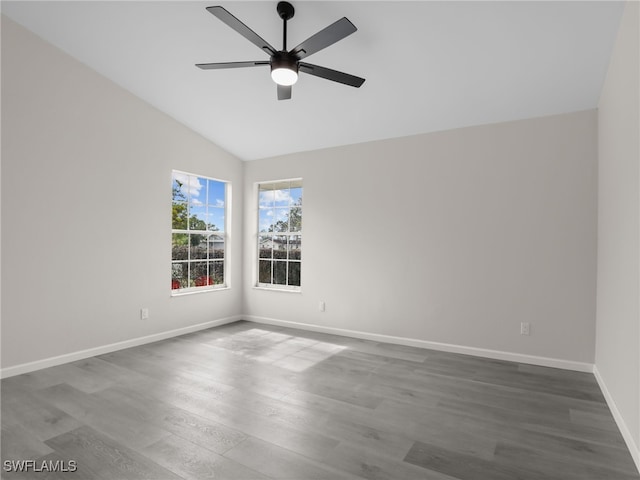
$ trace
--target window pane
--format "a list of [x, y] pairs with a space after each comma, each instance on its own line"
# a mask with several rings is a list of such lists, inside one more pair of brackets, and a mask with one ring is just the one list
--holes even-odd
[[218, 285], [224, 283], [224, 261], [216, 261], [214, 262], [209, 262], [209, 275], [212, 280], [212, 284]]
[[207, 259], [207, 236], [203, 235], [195, 234], [196, 235], [191, 234], [189, 239], [190, 245], [190, 259]]
[[271, 236], [259, 236], [259, 258], [272, 258], [272, 252], [273, 244]]
[[207, 226], [208, 230], [215, 231], [225, 231], [224, 213], [224, 209], [215, 207], [209, 207], [207, 221]]
[[205, 286], [211, 284], [208, 273], [208, 267], [207, 262], [192, 262], [190, 265], [190, 272], [189, 285], [193, 287], [194, 286]]
[[291, 188], [290, 193], [291, 205], [302, 205], [302, 189], [301, 187], [299, 188]]
[[191, 175], [189, 178], [189, 203], [194, 206], [200, 206], [205, 204], [206, 200], [206, 185], [207, 179]]
[[289, 189], [288, 188], [284, 189], [278, 189], [274, 190], [274, 196], [275, 206], [283, 206], [287, 207], [290, 203], [290, 196]]
[[273, 267], [273, 283], [280, 285], [285, 285], [286, 281], [287, 267], [286, 269], [287, 262], [283, 261], [275, 261]]
[[183, 262], [181, 263], [172, 263], [172, 270], [171, 287], [173, 290], [188, 287], [188, 262]]
[[207, 224], [206, 207], [202, 206], [190, 206], [189, 211], [189, 223], [188, 230], [207, 230]]
[[299, 235], [289, 236], [289, 260], [301, 260], [301, 236]]
[[274, 230], [277, 232], [289, 232], [289, 207], [285, 208], [280, 208], [274, 209], [274, 221], [275, 219]]
[[261, 190], [263, 189], [259, 190], [259, 207], [263, 207], [268, 208], [273, 206], [274, 200], [274, 194], [273, 190]]
[[225, 183], [223, 182], [212, 180], [208, 180], [207, 204], [211, 206], [221, 207], [223, 208], [225, 204]]
[[176, 172], [172, 172], [172, 200], [182, 202], [187, 202], [188, 198], [188, 175], [182, 173]]
[[224, 237], [221, 235], [208, 235], [209, 259], [224, 259], [225, 244]]
[[187, 219], [188, 213], [187, 204], [175, 201], [172, 204], [172, 228], [176, 229], [187, 230]]
[[287, 236], [275, 236], [273, 240], [273, 258], [282, 259], [287, 259]]
[[302, 207], [292, 207], [290, 211], [290, 231], [297, 232], [301, 231], [302, 219]]
[[273, 232], [274, 217], [274, 213], [273, 209], [259, 209], [259, 232]]
[[189, 242], [188, 234], [177, 234], [173, 233], [172, 236], [172, 260], [188, 260], [189, 251], [188, 240]]
[[269, 284], [272, 283], [271, 271], [272, 261], [260, 260], [259, 263], [259, 280], [258, 278], [259, 283], [265, 283]]
[[288, 285], [295, 286], [301, 286], [300, 280], [301, 264], [300, 262], [288, 262]]

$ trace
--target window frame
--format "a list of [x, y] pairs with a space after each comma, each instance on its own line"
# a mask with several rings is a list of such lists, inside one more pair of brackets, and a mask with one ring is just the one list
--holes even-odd
[[[208, 196], [209, 181], [224, 183], [223, 230], [191, 230], [187, 222], [187, 229], [175, 229], [171, 219], [171, 239], [170, 270], [171, 287], [173, 287], [173, 265], [187, 263], [190, 273], [192, 264], [198, 262], [221, 263], [223, 271], [223, 282], [216, 284], [209, 284], [197, 285], [176, 289], [170, 288], [171, 296], [178, 296], [229, 289], [229, 249], [231, 204], [230, 206], [231, 190], [231, 182], [227, 180], [216, 178], [175, 169], [171, 170], [171, 176], [172, 198], [171, 197], [172, 215], [174, 206], [173, 190], [175, 174], [184, 175], [188, 177], [194, 177], [206, 181], [205, 200], [204, 205], [207, 213], [210, 206]], [[173, 247], [173, 234], [202, 235], [208, 238], [214, 235], [222, 237], [223, 246], [223, 258], [219, 261], [209, 257], [210, 253], [207, 250], [207, 259], [191, 258], [191, 247], [187, 247], [188, 258], [174, 260]], [[186, 199], [187, 211], [187, 219], [191, 219], [191, 195], [188, 190]], [[189, 272], [186, 277], [191, 281], [191, 276]], [[213, 276], [209, 273], [208, 277]]]
[[[274, 204], [270, 207], [262, 207], [260, 194], [261, 190], [261, 186], [268, 185], [289, 184], [289, 189], [294, 188], [300, 188], [302, 191], [300, 199], [304, 197], [304, 187], [303, 178], [291, 178], [287, 179], [283, 179], [255, 182], [257, 216], [256, 214], [257, 232], [254, 240], [255, 250], [255, 266], [254, 271], [255, 277], [254, 288], [261, 289], [296, 293], [301, 292], [302, 286], [302, 247], [304, 207], [302, 202], [299, 206], [301, 214], [300, 231], [272, 232], [261, 232], [260, 225], [260, 214], [261, 210], [283, 208]], [[260, 261], [270, 260], [273, 269], [274, 262], [281, 262], [285, 264], [285, 282], [288, 282], [289, 276], [289, 263], [298, 263], [300, 266], [300, 285], [292, 285], [260, 282]], [[272, 254], [270, 258], [261, 257], [261, 238], [266, 236], [265, 233], [267, 233], [274, 237], [278, 236], [287, 237], [287, 255], [285, 259], [277, 259]], [[299, 237], [300, 253], [300, 259], [293, 259], [289, 258], [289, 237]], [[291, 183], [299, 183], [299, 187], [292, 187]], [[289, 206], [289, 215], [293, 206], [291, 203]], [[273, 281], [273, 270], [271, 270], [271, 277]], [[272, 246], [272, 252], [275, 250]]]

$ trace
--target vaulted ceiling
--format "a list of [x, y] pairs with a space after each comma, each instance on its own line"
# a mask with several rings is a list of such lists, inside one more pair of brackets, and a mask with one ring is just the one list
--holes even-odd
[[357, 89], [301, 73], [290, 100], [278, 102], [268, 67], [207, 71], [196, 68], [195, 63], [253, 60], [269, 60], [266, 54], [205, 10], [207, 6], [220, 4], [278, 49], [282, 41], [282, 22], [276, 13], [276, 1], [178, 2], [161, 1], [117, 2], [82, 1], [2, 2], [2, 13], [238, 157], [250, 160], [315, 149], [456, 128], [596, 108], [623, 9], [623, 2], [569, 1], [500, 2], [416, 1], [304, 1], [292, 2], [297, 12], [288, 25], [288, 46], [293, 46], [345, 15], [359, 31], [304, 60], [366, 78], [364, 85]]

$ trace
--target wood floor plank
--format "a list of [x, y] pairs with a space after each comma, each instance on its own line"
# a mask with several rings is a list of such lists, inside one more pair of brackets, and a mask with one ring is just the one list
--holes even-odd
[[194, 480], [212, 479], [265, 480], [272, 478], [247, 467], [231, 459], [217, 455], [204, 448], [178, 436], [173, 435], [147, 447], [142, 451], [145, 455], [167, 469], [185, 479]]
[[[223, 453], [244, 440], [247, 436], [236, 430], [231, 429], [223, 425], [165, 402], [162, 397], [149, 397], [129, 387], [124, 386], [120, 387], [112, 387], [96, 394], [95, 395], [108, 402], [125, 408], [130, 412], [136, 412], [136, 416], [149, 423], [211, 451], [217, 453]], [[149, 405], [154, 405], [150, 409]]]
[[174, 480], [180, 477], [142, 455], [87, 426], [84, 426], [49, 440], [45, 443], [57, 452], [76, 461], [78, 465], [78, 470], [88, 469], [100, 478], [111, 480], [116, 478], [156, 480], [161, 479]]
[[160, 428], [154, 424], [145, 423], [145, 419], [137, 416], [131, 411], [120, 405], [112, 404], [97, 397], [81, 392], [66, 384], [61, 384], [39, 391], [40, 397], [81, 422], [101, 433], [113, 437], [124, 445], [135, 449], [143, 447], [169, 435], [167, 431]]
[[617, 434], [618, 429], [613, 420], [613, 418], [610, 412], [605, 412], [597, 413], [585, 411], [578, 408], [573, 408], [569, 410], [570, 416], [570, 421], [577, 425], [583, 425], [609, 431]]
[[74, 429], [82, 425], [80, 422], [36, 395], [32, 389], [25, 387], [18, 383], [8, 382], [14, 378], [6, 379], [1, 392], [2, 416], [2, 422], [8, 425], [19, 426], [24, 433], [42, 441]]
[[522, 408], [518, 411], [510, 409], [501, 408], [500, 406], [490, 405], [468, 401], [463, 401], [450, 398], [439, 400], [435, 406], [438, 410], [445, 412], [450, 412], [455, 415], [474, 417], [489, 422], [508, 423], [512, 425], [516, 425], [534, 423], [545, 425], [556, 425], [559, 423], [566, 423], [570, 422], [570, 414], [569, 409], [563, 408], [556, 408], [552, 405], [542, 410], [534, 410]]
[[143, 375], [138, 374], [130, 369], [123, 368], [103, 360], [97, 357], [91, 357], [74, 362], [73, 365], [94, 377], [102, 378], [109, 382], [109, 385], [106, 385], [102, 388], [107, 388], [107, 386], [117, 385], [125, 383], [128, 384], [137, 384], [147, 378]]
[[421, 442], [416, 442], [404, 459], [405, 462], [424, 468], [428, 471], [435, 471], [460, 480], [532, 480], [536, 477], [523, 466], [512, 467], [503, 465], [473, 456], [463, 454], [434, 445]]
[[10, 425], [18, 425], [27, 432], [39, 440], [43, 441], [82, 426], [81, 422], [63, 411], [55, 407], [40, 399], [34, 399], [30, 396], [25, 395], [25, 399], [31, 399], [20, 405], [8, 405], [3, 412], [3, 421]]
[[417, 466], [401, 460], [390, 458], [383, 452], [369, 449], [360, 445], [342, 445], [326, 460], [339, 469], [368, 480], [406, 479], [435, 480], [461, 480], [438, 471], [426, 469], [422, 465]]
[[412, 439], [431, 443], [444, 449], [489, 461], [493, 459], [499, 431], [491, 426], [472, 418], [461, 418], [457, 415], [426, 406], [420, 407], [410, 406], [404, 403], [385, 400], [376, 410], [376, 417], [368, 421], [370, 425], [376, 425], [383, 429], [398, 433], [403, 433]]
[[300, 389], [312, 393], [355, 405], [371, 409], [376, 408], [382, 402], [383, 398], [372, 394], [365, 390], [360, 390], [357, 386], [349, 382], [333, 380], [333, 382], [328, 378], [323, 381], [314, 381], [309, 384], [300, 386]]
[[624, 465], [614, 464], [607, 464], [579, 461], [567, 462], [565, 458], [560, 458], [552, 455], [542, 454], [541, 450], [525, 447], [514, 441], [513, 443], [499, 443], [496, 449], [495, 462], [490, 466], [491, 470], [504, 467], [513, 470], [530, 472], [531, 478], [548, 478], [552, 480], [597, 480], [608, 479], [625, 480], [638, 479], [637, 475], [629, 471], [624, 471]]
[[324, 460], [328, 454], [338, 445], [339, 440], [325, 436], [310, 428], [298, 428], [291, 426], [288, 422], [277, 418], [273, 418], [227, 404], [219, 403], [204, 411], [203, 415], [230, 427], [241, 431], [253, 437], [267, 441], [275, 445], [320, 461]]
[[2, 449], [1, 453], [2, 461], [21, 460], [33, 459], [53, 452], [54, 451], [34, 435], [19, 424], [8, 423], [5, 419], [3, 414], [0, 442]]
[[250, 437], [236, 447], [227, 452], [224, 456], [273, 478], [286, 479], [323, 480], [336, 480], [349, 479], [353, 480], [353, 476], [335, 469], [327, 462], [320, 463], [284, 448], [280, 447], [269, 442]]
[[402, 460], [412, 446], [413, 441], [406, 436], [398, 433], [391, 433], [379, 427], [375, 427], [343, 417], [338, 418], [334, 415], [329, 415], [329, 417], [322, 425], [318, 426], [318, 430], [324, 434], [341, 440], [341, 444], [335, 448], [340, 449], [347, 445], [356, 446], [370, 452], [382, 452], [391, 459]]
[[230, 407], [232, 412], [240, 409], [248, 411], [271, 420], [281, 422], [295, 428], [303, 430], [308, 430], [316, 428], [318, 424], [325, 420], [326, 414], [316, 409], [310, 409], [301, 407], [281, 400], [277, 400], [244, 390], [238, 389], [228, 393], [220, 402]]
[[553, 459], [571, 465], [575, 462], [598, 466], [608, 466], [620, 472], [627, 474], [633, 474], [635, 470], [635, 465], [626, 447], [597, 443], [527, 430], [502, 428], [498, 437], [498, 445], [516, 445], [523, 448], [539, 452], [540, 456], [546, 459]]

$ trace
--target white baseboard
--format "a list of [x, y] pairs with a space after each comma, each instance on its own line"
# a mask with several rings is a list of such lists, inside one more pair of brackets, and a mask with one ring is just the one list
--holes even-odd
[[624, 439], [634, 461], [639, 473], [640, 473], [640, 446], [636, 444], [627, 425], [618, 408], [611, 394], [608, 389], [606, 384], [599, 371], [596, 365], [594, 368], [594, 375], [605, 398], [608, 406]]
[[295, 322], [244, 314], [243, 319], [254, 322], [318, 332], [376, 341], [435, 350], [476, 356], [494, 359], [576, 371], [593, 373], [593, 364], [567, 360], [535, 356], [487, 349], [450, 344], [379, 334]]
[[86, 358], [157, 341], [241, 320], [318, 332], [389, 343], [463, 354], [495, 359], [590, 373], [594, 371], [592, 364], [572, 361], [471, 347], [372, 333], [282, 320], [252, 315], [236, 315], [225, 318], [119, 342], [62, 355], [0, 369], [0, 378], [5, 378]]
[[229, 317], [167, 331], [110, 344], [39, 360], [0, 369], [0, 378], [5, 378], [59, 365], [111, 352], [154, 342], [181, 335], [201, 330], [234, 322], [244, 318], [240, 315]]

